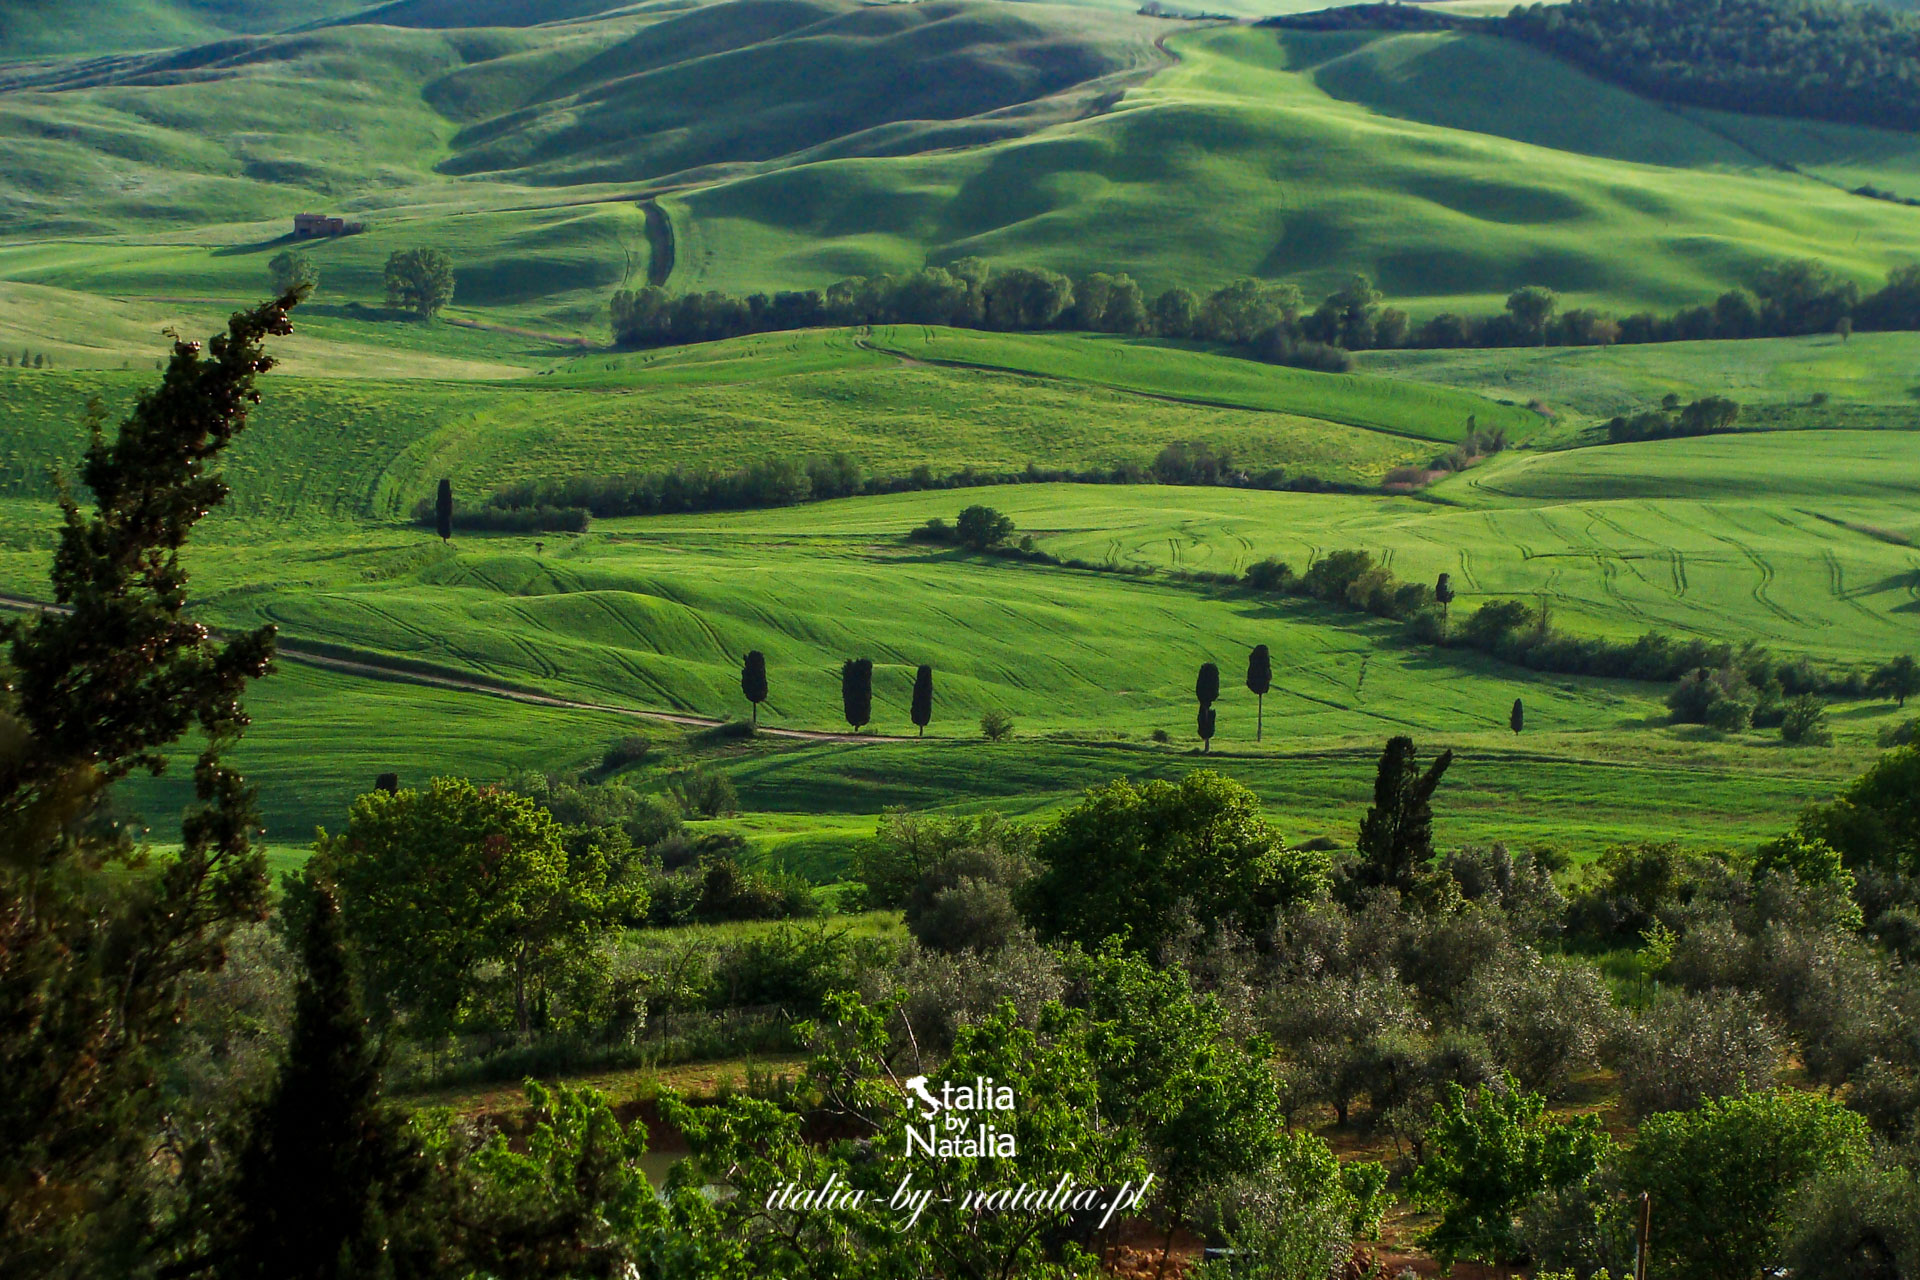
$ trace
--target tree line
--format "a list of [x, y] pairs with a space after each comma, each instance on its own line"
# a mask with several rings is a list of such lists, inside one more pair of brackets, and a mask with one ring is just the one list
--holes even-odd
[[1523, 41], [1652, 97], [1751, 114], [1788, 116], [1898, 129], [1920, 128], [1920, 19], [1888, 7], [1819, 0], [1573, 0], [1565, 5], [1528, 4], [1489, 24], [1495, 32]]
[[[1744, 286], [1667, 314], [1645, 311], [1620, 316], [1584, 306], [1562, 310], [1560, 295], [1545, 285], [1525, 285], [1509, 293], [1503, 312], [1481, 315], [1442, 311], [1415, 326], [1403, 310], [1388, 305], [1369, 277], [1357, 273], [1310, 311], [1293, 283], [1241, 279], [1203, 296], [1184, 288], [1168, 289], [1148, 303], [1130, 277], [1096, 274], [1077, 282], [1055, 272], [1022, 267], [993, 270], [977, 258], [900, 277], [854, 278], [820, 290], [733, 297], [713, 292], [673, 297], [657, 286], [614, 295], [613, 309], [615, 345], [635, 347], [708, 341], [754, 332], [833, 325], [915, 323], [995, 330], [1057, 329], [1144, 335], [1217, 343], [1266, 362], [1335, 373], [1351, 368], [1348, 352], [1371, 350], [1584, 346], [1748, 338], [1920, 328], [1920, 262], [1892, 268], [1883, 286], [1869, 293], [1814, 259], [1783, 261], [1762, 269]], [[1050, 302], [988, 305], [1000, 281], [1025, 300], [1040, 289]]]
[[908, 323], [1003, 331], [1062, 329], [1200, 340], [1232, 346], [1262, 361], [1334, 372], [1345, 371], [1351, 362], [1335, 343], [1349, 346], [1398, 345], [1407, 327], [1404, 312], [1380, 308], [1378, 294], [1359, 280], [1329, 297], [1317, 310], [1306, 312], [1297, 286], [1242, 278], [1203, 296], [1177, 286], [1149, 299], [1128, 274], [1096, 272], [1075, 279], [1041, 267], [995, 267], [980, 258], [964, 259], [902, 275], [846, 278], [822, 290], [786, 291], [742, 297], [713, 292], [675, 296], [658, 286], [615, 293], [610, 305], [615, 345], [640, 347], [710, 341], [751, 333], [812, 327]]
[[[1169, 443], [1148, 463], [1124, 462], [1105, 467], [1061, 468], [1030, 464], [1019, 471], [991, 471], [969, 466], [941, 474], [924, 464], [891, 476], [867, 471], [845, 454], [763, 459], [732, 470], [675, 467], [649, 472], [539, 478], [501, 486], [478, 504], [449, 506], [446, 516], [448, 530], [491, 532], [585, 531], [591, 519], [706, 511], [757, 509], [854, 496], [1041, 483], [1214, 486], [1300, 492], [1362, 492], [1366, 489], [1276, 467], [1248, 468], [1231, 451], [1202, 441]], [[412, 513], [417, 524], [437, 528], [441, 521], [440, 498], [419, 500]], [[1504, 446], [1504, 434], [1496, 430], [1468, 434], [1473, 447], [1487, 453]]]
[[1518, 39], [1652, 98], [1747, 113], [1909, 129], [1920, 125], [1920, 21], [1910, 14], [1879, 5], [1860, 6], [1831, 0], [1574, 0], [1570, 3], [1519, 5], [1503, 17], [1472, 18], [1397, 4], [1363, 4], [1269, 19], [1262, 24], [1308, 30], [1463, 30]]

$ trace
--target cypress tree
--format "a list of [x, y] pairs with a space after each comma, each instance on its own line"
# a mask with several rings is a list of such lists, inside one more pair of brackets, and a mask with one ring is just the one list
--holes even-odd
[[[12, 625], [6, 637], [11, 669], [0, 700], [0, 1037], [0, 1271], [29, 1275], [122, 1275], [148, 1270], [131, 1252], [153, 1246], [146, 1215], [156, 1191], [153, 1138], [166, 1117], [157, 1083], [191, 975], [219, 969], [232, 928], [268, 913], [267, 881], [251, 787], [221, 756], [249, 723], [241, 708], [247, 684], [268, 672], [274, 644], [271, 626], [218, 642], [187, 614], [188, 578], [178, 554], [197, 524], [229, 495], [219, 464], [259, 398], [254, 381], [273, 366], [263, 341], [290, 333], [291, 296], [230, 318], [227, 330], [204, 344], [177, 339], [160, 384], [141, 395], [116, 433], [95, 433], [77, 477], [95, 504], [90, 513], [65, 493], [49, 593], [70, 608]], [[181, 821], [178, 852], [145, 871], [131, 842], [86, 821], [104, 786], [160, 761], [197, 724], [207, 740], [191, 770], [195, 798]], [[90, 425], [101, 428], [104, 411], [95, 403]]]
[[1397, 736], [1389, 740], [1378, 764], [1373, 803], [1361, 824], [1356, 849], [1360, 857], [1355, 876], [1361, 885], [1394, 887], [1405, 894], [1413, 888], [1419, 872], [1433, 858], [1431, 799], [1452, 759], [1452, 751], [1443, 751], [1424, 775], [1420, 771], [1411, 737]]
[[1513, 733], [1518, 734], [1522, 732], [1524, 725], [1524, 713], [1522, 699], [1516, 698], [1513, 703], [1510, 715], [1510, 727]]
[[872, 662], [866, 658], [845, 661], [842, 671], [842, 687], [843, 713], [848, 724], [857, 731], [870, 722], [872, 706]]
[[1442, 633], [1443, 639], [1447, 630], [1449, 607], [1455, 595], [1450, 582], [1450, 574], [1443, 572], [1438, 575], [1434, 590], [1434, 598], [1441, 607], [1442, 617]]
[[1246, 687], [1257, 696], [1256, 742], [1260, 741], [1263, 734], [1263, 711], [1264, 695], [1271, 689], [1272, 675], [1269, 649], [1264, 643], [1254, 647], [1250, 654], [1246, 678]]
[[760, 650], [752, 650], [745, 655], [741, 676], [742, 693], [751, 704], [753, 724], [757, 726], [759, 705], [768, 697], [768, 684], [765, 657]]
[[1206, 662], [1200, 668], [1196, 684], [1196, 698], [1201, 705], [1209, 706], [1218, 700], [1220, 691], [1220, 677], [1217, 665], [1211, 662]]
[[301, 942], [305, 961], [285, 1063], [275, 1087], [253, 1112], [251, 1130], [224, 1198], [232, 1219], [216, 1234], [213, 1273], [219, 1280], [323, 1280], [377, 1274], [388, 1253], [388, 1217], [420, 1183], [425, 1167], [409, 1141], [405, 1117], [381, 1098], [381, 1062], [355, 998], [343, 948], [338, 906], [330, 887], [318, 886], [306, 914]]
[[374, 789], [389, 794], [397, 794], [399, 787], [398, 773], [390, 772], [378, 774]]
[[1203, 754], [1210, 753], [1210, 742], [1216, 730], [1216, 711], [1211, 705], [1203, 703], [1199, 706], [1197, 721], [1198, 732], [1203, 742]]
[[450, 540], [453, 524], [453, 496], [450, 480], [444, 478], [439, 481], [436, 498], [436, 530], [444, 543]]
[[933, 695], [933, 668], [929, 665], [920, 665], [917, 670], [913, 689], [910, 715], [913, 723], [918, 727], [920, 736], [924, 736], [924, 732], [931, 719]]

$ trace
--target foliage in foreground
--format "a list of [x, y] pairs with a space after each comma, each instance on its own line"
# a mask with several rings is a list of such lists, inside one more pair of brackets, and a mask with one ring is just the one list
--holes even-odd
[[[112, 442], [101, 432], [98, 414], [80, 477], [97, 504], [91, 516], [67, 493], [52, 575], [54, 598], [66, 609], [11, 628], [11, 666], [0, 702], [0, 1081], [0, 1256], [25, 1275], [133, 1267], [150, 1245], [148, 1221], [156, 1191], [147, 1177], [162, 1107], [155, 1076], [180, 1020], [188, 980], [218, 969], [235, 925], [266, 913], [266, 884], [251, 790], [221, 758], [248, 723], [239, 700], [248, 683], [270, 669], [272, 628], [218, 642], [184, 614], [186, 576], [178, 556], [195, 524], [228, 496], [216, 464], [246, 422], [256, 376], [272, 368], [263, 340], [290, 333], [290, 296], [233, 317], [226, 332], [206, 344], [178, 340], [159, 387], [142, 396]], [[196, 725], [207, 741], [194, 766], [195, 803], [183, 817], [180, 853], [157, 861], [97, 817], [107, 785], [138, 769], [161, 771], [167, 749]]]

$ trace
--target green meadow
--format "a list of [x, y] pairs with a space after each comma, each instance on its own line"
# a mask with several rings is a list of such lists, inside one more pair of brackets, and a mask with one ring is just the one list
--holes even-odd
[[[1452, 574], [1461, 612], [1503, 595], [1543, 604], [1571, 632], [1622, 637], [1653, 629], [1766, 646], [1855, 670], [1912, 648], [1920, 588], [1915, 334], [1594, 349], [1363, 353], [1348, 376], [1276, 368], [1185, 344], [1066, 333], [1010, 335], [912, 327], [772, 334], [649, 352], [607, 350], [607, 296], [666, 274], [668, 290], [771, 291], [970, 256], [1070, 270], [1127, 270], [1149, 290], [1257, 275], [1320, 292], [1362, 269], [1412, 312], [1497, 309], [1511, 287], [1543, 281], [1572, 305], [1667, 308], [1703, 300], [1783, 257], [1815, 256], [1866, 286], [1920, 249], [1913, 210], [1845, 192], [1862, 181], [1905, 192], [1920, 155], [1907, 135], [1664, 108], [1487, 37], [1298, 32], [1143, 18], [1131, 4], [742, 2], [697, 5], [404, 0], [350, 20], [345, 4], [286, 11], [207, 0], [112, 0], [113, 58], [69, 58], [70, 2], [0, 18], [0, 353], [39, 352], [52, 369], [0, 368], [0, 591], [41, 596], [57, 518], [50, 472], [79, 458], [90, 398], [114, 421], [151, 382], [171, 331], [199, 337], [263, 292], [293, 212], [326, 210], [368, 222], [365, 234], [304, 245], [322, 276], [227, 472], [235, 492], [187, 552], [201, 616], [391, 667], [389, 681], [289, 661], [254, 694], [255, 728], [241, 751], [284, 857], [381, 772], [474, 774], [585, 767], [638, 723], [660, 746], [637, 785], [699, 760], [735, 778], [747, 811], [731, 820], [767, 856], [828, 880], [887, 805], [1049, 812], [1107, 776], [1164, 776], [1195, 764], [1194, 668], [1218, 661], [1227, 685], [1214, 761], [1265, 796], [1293, 836], [1350, 838], [1380, 738], [1399, 731], [1462, 751], [1440, 818], [1443, 840], [1562, 841], [1582, 853], [1644, 833], [1751, 842], [1861, 765], [1894, 712], [1882, 703], [1837, 707], [1832, 749], [1665, 725], [1660, 686], [1543, 676], [1460, 651], [1428, 652], [1368, 617], [1188, 578], [1361, 547], [1410, 580]], [[1176, 442], [1362, 490], [1442, 452], [1472, 424], [1501, 427], [1519, 448], [1412, 495], [1053, 485], [897, 494], [761, 511], [596, 521], [587, 535], [431, 537], [410, 515], [444, 477], [466, 503], [516, 481], [845, 455], [872, 475], [1143, 465]], [[757, 647], [772, 666], [771, 724], [841, 730], [837, 670], [847, 656], [877, 662], [875, 741], [712, 741], [630, 715], [542, 706], [410, 681], [418, 671], [636, 711], [739, 716], [738, 662]], [[1733, 395], [1750, 430], [1711, 439], [1593, 448], [1596, 424], [1667, 396]], [[992, 504], [1070, 568], [969, 556], [904, 537], [974, 501]], [[451, 254], [458, 288], [444, 319], [422, 325], [383, 309], [386, 255], [419, 245]], [[937, 669], [937, 716], [926, 743], [904, 739], [907, 682], [920, 662]], [[1260, 744], [1238, 672], [1258, 643], [1276, 658]], [[133, 789], [149, 817], [181, 803], [178, 777]], [[1014, 715], [1013, 743], [981, 742], [976, 722], [990, 708]], [[1505, 728], [1515, 697], [1528, 709], [1521, 739]]]

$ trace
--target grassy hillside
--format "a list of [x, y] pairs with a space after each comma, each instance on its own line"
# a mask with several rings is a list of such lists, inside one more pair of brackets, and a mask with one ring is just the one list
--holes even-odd
[[[232, 461], [240, 517], [395, 519], [448, 475], [462, 494], [476, 497], [513, 480], [683, 466], [737, 467], [770, 454], [795, 459], [843, 452], [876, 474], [901, 475], [922, 464], [944, 474], [970, 465], [995, 471], [1149, 463], [1168, 443], [1204, 443], [1230, 451], [1244, 466], [1374, 482], [1389, 468], [1427, 460], [1434, 445], [1340, 422], [1382, 417], [1407, 434], [1445, 440], [1472, 413], [1489, 422], [1505, 411], [1493, 402], [1445, 389], [1422, 393], [1393, 380], [1337, 377], [1274, 369], [1229, 357], [1141, 348], [1143, 356], [1166, 355], [1157, 395], [1013, 373], [919, 365], [860, 345], [843, 330], [757, 337], [664, 352], [574, 359], [550, 364], [552, 376], [491, 383], [470, 380], [487, 369], [451, 356], [420, 356], [422, 374], [444, 363], [449, 381], [309, 378], [268, 399]], [[7, 493], [45, 498], [47, 466], [76, 459], [85, 442], [80, 409], [94, 395], [118, 414], [152, 375], [146, 359], [132, 372], [0, 371], [0, 410], [15, 427], [0, 463]], [[290, 347], [296, 361], [344, 360], [369, 325], [328, 317]], [[1098, 365], [1103, 340], [1060, 335], [1028, 351], [1056, 354], [1065, 368]], [[499, 365], [536, 359], [525, 343], [501, 335], [477, 335]], [[1233, 394], [1263, 408], [1199, 408], [1162, 398], [1167, 390], [1231, 402]]]
[[1356, 357], [1359, 371], [1457, 387], [1498, 398], [1540, 401], [1583, 418], [1602, 418], [1639, 412], [1671, 392], [1688, 401], [1706, 395], [1728, 395], [1743, 405], [1746, 425], [1920, 427], [1916, 369], [1920, 367], [1920, 333], [1868, 333], [1843, 340], [1836, 336], [1574, 348], [1370, 352]]
[[[1560, 67], [1540, 68], [1540, 79], [1569, 87], [1482, 104], [1476, 80], [1448, 78], [1449, 60], [1498, 65], [1511, 51], [1472, 37], [1313, 36], [1238, 29], [1188, 33], [1171, 42], [1183, 62], [1127, 94], [1111, 113], [962, 155], [813, 164], [695, 191], [671, 201], [692, 285], [740, 289], [902, 267], [969, 253], [1081, 270], [1126, 266], [1150, 287], [1217, 282], [1241, 273], [1292, 277], [1319, 289], [1355, 267], [1370, 270], [1388, 294], [1427, 310], [1465, 302], [1495, 310], [1507, 289], [1533, 280], [1608, 306], [1673, 305], [1708, 297], [1776, 256], [1818, 256], [1867, 281], [1920, 248], [1920, 223], [1910, 211], [1786, 173], [1643, 102], [1623, 131], [1613, 94]], [[1395, 111], [1424, 96], [1439, 100], [1414, 121], [1329, 95], [1320, 75]], [[1411, 48], [1421, 75], [1395, 82], [1396, 57]], [[1488, 127], [1497, 113], [1504, 137], [1442, 125]], [[1173, 227], [1206, 227], [1205, 235], [1169, 236]]]
[[710, 166], [769, 160], [822, 148], [837, 154], [891, 154], [986, 142], [1030, 132], [1041, 115], [1069, 118], [1086, 105], [1014, 109], [1063, 91], [1159, 65], [1150, 21], [1032, 4], [982, 4], [953, 0], [869, 7], [842, 0], [738, 0], [662, 20], [551, 80], [511, 92], [498, 84], [502, 64], [488, 63], [437, 89], [441, 97], [477, 98], [492, 116], [456, 134], [445, 172], [501, 174], [544, 184], [631, 181]]
[[[393, 248], [434, 245], [453, 255], [461, 278], [454, 314], [573, 335], [602, 333], [608, 293], [646, 276], [650, 252], [634, 198], [659, 185], [676, 239], [672, 289], [768, 290], [976, 254], [1073, 270], [1127, 269], [1150, 288], [1211, 285], [1242, 274], [1295, 278], [1313, 293], [1362, 268], [1416, 313], [1465, 306], [1492, 310], [1515, 284], [1544, 281], [1580, 303], [1665, 308], [1706, 298], [1780, 257], [1817, 256], [1866, 283], [1920, 249], [1915, 211], [1841, 190], [1869, 179], [1897, 190], [1920, 165], [1904, 134], [1672, 112], [1586, 78], [1520, 47], [1478, 36], [1279, 33], [1155, 21], [1089, 7], [969, 0], [879, 8], [839, 0], [738, 0], [690, 9], [560, 10], [543, 26], [527, 6], [497, 4], [469, 19], [508, 25], [449, 29], [450, 11], [416, 3], [389, 16], [404, 26], [359, 23], [162, 53], [0, 70], [0, 279], [141, 300], [249, 298], [295, 211], [322, 207], [368, 218], [371, 234], [315, 248], [333, 301], [379, 302], [378, 266]], [[86, 346], [73, 328], [48, 337]]]
[[874, 347], [911, 359], [1033, 373], [1201, 403], [1306, 414], [1350, 425], [1438, 441], [1458, 440], [1465, 435], [1469, 416], [1482, 428], [1502, 427], [1515, 442], [1532, 434], [1542, 423], [1537, 413], [1414, 383], [1357, 375], [1332, 375], [1271, 366], [1138, 340], [1110, 337], [993, 334], [933, 327], [897, 326], [880, 329], [868, 340]]
[[365, 7], [362, 0], [180, 0], [11, 0], [0, 12], [0, 61], [74, 54], [102, 54], [184, 45], [242, 33], [272, 32], [336, 15], [348, 14]]

